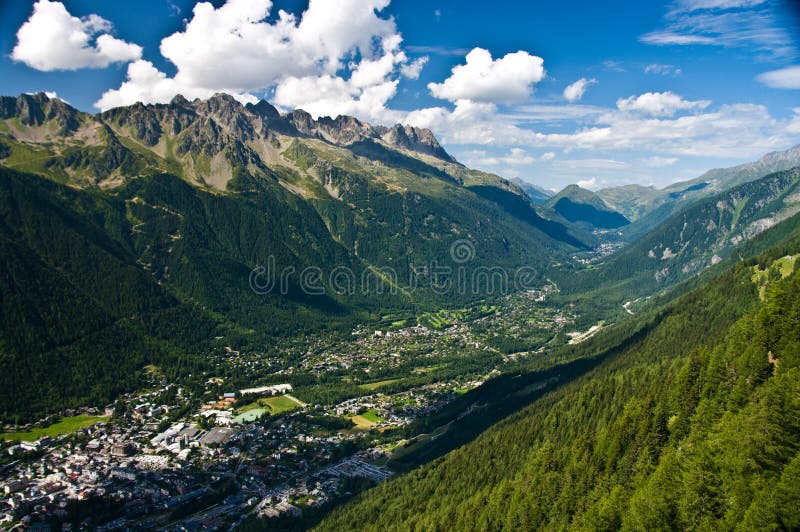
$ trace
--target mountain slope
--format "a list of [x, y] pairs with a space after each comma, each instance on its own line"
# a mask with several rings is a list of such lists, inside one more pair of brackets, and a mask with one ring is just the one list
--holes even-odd
[[578, 293], [600, 286], [607, 292], [613, 290], [628, 301], [651, 294], [689, 278], [732, 255], [739, 245], [800, 211], [800, 167], [792, 170], [776, 173], [752, 182], [747, 182], [722, 193], [696, 202], [673, 215], [646, 235], [620, 251], [595, 268], [564, 279], [565, 288]]
[[627, 218], [614, 210], [598, 195], [577, 185], [569, 185], [557, 194], [546, 201], [543, 205], [552, 209], [561, 216], [572, 222], [587, 224], [593, 228], [606, 229], [615, 229], [626, 225], [630, 223]]
[[[797, 526], [798, 476], [800, 469], [800, 425], [794, 411], [800, 407], [800, 272], [782, 267], [787, 248], [800, 255], [800, 233], [796, 230], [782, 246], [756, 259], [741, 263], [706, 287], [680, 298], [663, 311], [636, 319], [640, 325], [628, 339], [611, 329], [577, 350], [576, 356], [591, 356], [595, 343], [613, 342], [596, 369], [544, 396], [527, 408], [491, 428], [474, 441], [429, 464], [367, 492], [323, 521], [321, 530], [353, 529], [383, 530], [400, 524], [406, 529], [624, 529], [792, 529]], [[766, 282], [761, 300], [757, 284]], [[771, 271], [759, 277], [753, 272]]]
[[692, 203], [718, 194], [732, 188], [776, 172], [789, 170], [800, 165], [800, 145], [785, 151], [769, 153], [757, 161], [723, 169], [713, 169], [694, 179], [673, 184], [660, 190], [636, 185], [630, 185], [599, 190], [597, 194], [610, 205], [634, 223], [622, 230], [630, 242], [658, 225], [674, 213]]
[[553, 192], [518, 178], [514, 178], [510, 180], [522, 189], [535, 204], [540, 205], [553, 196]]
[[[223, 336], [225, 345], [270, 345], [274, 336], [321, 327], [344, 327], [397, 310], [407, 314], [485, 297], [489, 286], [458, 290], [430, 272], [499, 268], [511, 273], [522, 266], [544, 272], [547, 265], [591, 244], [591, 237], [546, 217], [517, 186], [494, 175], [473, 171], [453, 161], [428, 131], [405, 127], [375, 127], [349, 117], [314, 120], [300, 110], [282, 116], [266, 102], [245, 106], [225, 95], [190, 102], [178, 96], [170, 105], [136, 105], [89, 116], [42, 94], [0, 99], [0, 208], [5, 253], [0, 267], [4, 304], [0, 317], [0, 372], [14, 380], [0, 391], [6, 415], [29, 414], [51, 407], [103, 401], [135, 383], [137, 370], [149, 363], [163, 363], [173, 370]], [[123, 357], [129, 348], [137, 351], [91, 388], [87, 366], [98, 351], [98, 370]], [[467, 251], [466, 262], [451, 252], [457, 244]]]

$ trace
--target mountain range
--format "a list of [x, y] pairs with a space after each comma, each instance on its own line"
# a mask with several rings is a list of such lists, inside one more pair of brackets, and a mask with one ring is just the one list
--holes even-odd
[[[237, 345], [266, 343], [273, 335], [376, 319], [395, 310], [406, 313], [484, 298], [488, 286], [444, 292], [430, 273], [435, 266], [535, 270], [542, 280], [548, 265], [593, 245], [593, 237], [534, 204], [518, 186], [500, 177], [466, 168], [445, 152], [429, 131], [402, 126], [374, 127], [350, 117], [314, 120], [301, 110], [282, 115], [267, 102], [244, 106], [226, 94], [190, 102], [178, 96], [167, 105], [134, 105], [95, 115], [79, 112], [61, 100], [39, 94], [0, 98], [0, 214], [4, 294], [0, 343], [3, 347], [1, 392], [6, 415], [43, 410], [45, 405], [96, 402], [129, 386], [142, 366], [156, 361], [176, 368], [215, 337]], [[312, 291], [302, 272], [316, 272]], [[82, 371], [87, 359], [96, 359], [93, 372]], [[460, 246], [467, 255], [455, 257], [455, 246]]]
[[[290, 525], [328, 530], [445, 529], [525, 530], [530, 529], [796, 529], [800, 451], [796, 411], [800, 404], [800, 147], [658, 190], [635, 185], [592, 192], [572, 184], [556, 194], [526, 183], [467, 168], [449, 155], [429, 130], [400, 125], [376, 127], [349, 116], [315, 118], [301, 110], [282, 113], [265, 101], [244, 105], [225, 94], [191, 102], [178, 95], [168, 104], [122, 106], [93, 116], [43, 94], [0, 98], [0, 416], [13, 426], [72, 406], [103, 405], [145, 384], [155, 371], [167, 382], [196, 386], [200, 394], [173, 421], [216, 394], [221, 378], [244, 378], [218, 360], [249, 352], [270, 368], [269, 355], [293, 357], [280, 343], [294, 339], [306, 355], [325, 332], [354, 343], [379, 338], [389, 353], [394, 324], [427, 324], [416, 331], [439, 342], [429, 349], [412, 336], [406, 353], [426, 360], [403, 375], [394, 367], [402, 355], [388, 354], [389, 365], [268, 375], [324, 389], [328, 407], [359, 393], [368, 398], [413, 380], [440, 401], [407, 424], [364, 433], [365, 446], [389, 437], [393, 450], [385, 465], [398, 475], [375, 488], [353, 482], [334, 509], [324, 506]], [[463, 352], [447, 378], [483, 378], [453, 392], [441, 392], [438, 373]], [[513, 285], [498, 293], [489, 280], [529, 272], [525, 286]], [[251, 515], [236, 522], [256, 529], [284, 523], [260, 521]], [[432, 333], [442, 323], [464, 331], [462, 336]], [[526, 342], [530, 331], [547, 337], [531, 349]], [[296, 414], [306, 418], [324, 412], [322, 404]], [[357, 428], [330, 414], [328, 426]], [[470, 357], [488, 357], [494, 366], [474, 365]], [[417, 405], [413, 391], [399, 402]], [[432, 367], [428, 355], [448, 358]], [[472, 272], [472, 285], [458, 280]]]
[[623, 233], [630, 242], [643, 235], [674, 213], [695, 201], [718, 194], [726, 190], [772, 173], [788, 170], [800, 166], [800, 145], [785, 151], [769, 153], [757, 161], [728, 168], [713, 169], [696, 178], [686, 181], [681, 181], [660, 189], [638, 185], [630, 185], [601, 189], [596, 193], [610, 206], [634, 222]]
[[[352, 117], [314, 118], [300, 110], [282, 114], [265, 101], [245, 106], [226, 94], [191, 102], [178, 96], [169, 104], [125, 106], [96, 115], [80, 112], [58, 98], [28, 94], [0, 99], [0, 213], [4, 299], [0, 309], [4, 416], [42, 412], [50, 405], [98, 403], [133, 385], [141, 368], [154, 361], [174, 371], [203, 362], [195, 354], [220, 339], [228, 345], [263, 345], [275, 336], [326, 327], [336, 328], [457, 305], [495, 295], [488, 285], [444, 292], [430, 271], [435, 267], [534, 271], [540, 284], [554, 278], [570, 298], [593, 291], [599, 310], [679, 284], [732, 254], [736, 246], [796, 212], [796, 170], [748, 182], [762, 173], [792, 164], [800, 150], [770, 155], [758, 163], [708, 174], [695, 181], [644, 194], [636, 200], [646, 211], [620, 207], [624, 195], [635, 197], [639, 188], [593, 193], [573, 185], [542, 202], [544, 192], [460, 165], [443, 149], [430, 131], [406, 126], [372, 126]], [[654, 219], [644, 237], [589, 269], [572, 260], [599, 244], [597, 230], [628, 231]], [[466, 262], [452, 254], [458, 245], [466, 252]], [[302, 273], [316, 275], [312, 291]], [[345, 286], [332, 274], [346, 271]], [[90, 359], [93, 371], [83, 370]]]

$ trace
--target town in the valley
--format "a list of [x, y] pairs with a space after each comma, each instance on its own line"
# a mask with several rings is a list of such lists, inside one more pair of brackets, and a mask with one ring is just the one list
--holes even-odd
[[[424, 420], [518, 360], [572, 337], [576, 316], [547, 303], [556, 286], [507, 297], [496, 303], [425, 315], [413, 323], [388, 315], [382, 327], [358, 327], [345, 334], [321, 333], [285, 340], [275, 352], [240, 351], [224, 346], [207, 355], [215, 368], [174, 383], [155, 366], [143, 369], [143, 390], [120, 397], [114, 404], [71, 409], [33, 424], [4, 423], [0, 491], [0, 515], [3, 527], [47, 530], [228, 529], [252, 519], [314, 519], [345, 499], [396, 474], [394, 461], [429, 436]], [[518, 351], [514, 339], [521, 344], [539, 346], [537, 350]]]

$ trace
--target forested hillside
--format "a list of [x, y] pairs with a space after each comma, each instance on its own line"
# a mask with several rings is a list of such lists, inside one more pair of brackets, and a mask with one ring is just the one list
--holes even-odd
[[[545, 216], [517, 186], [497, 176], [468, 169], [451, 158], [427, 129], [373, 126], [351, 117], [313, 119], [301, 110], [282, 115], [266, 102], [244, 106], [226, 94], [191, 102], [177, 96], [169, 105], [132, 105], [92, 116], [44, 94], [26, 95], [0, 98], [0, 288], [4, 296], [0, 305], [0, 415], [4, 419], [29, 418], [69, 406], [106, 403], [122, 391], [134, 389], [145, 364], [158, 363], [172, 376], [200, 364], [211, 347], [271, 348], [281, 336], [374, 321], [398, 311], [406, 314], [462, 305], [485, 297], [489, 288], [440, 290], [432, 285], [453, 281], [432, 278], [431, 267], [500, 268], [512, 273], [523, 266], [542, 280], [548, 263], [590, 246], [591, 236]], [[458, 244], [467, 252], [463, 263], [450, 250]]]
[[369, 491], [322, 522], [320, 529], [530, 530], [534, 529], [653, 530], [697, 529], [786, 530], [798, 528], [796, 505], [800, 497], [800, 421], [796, 414], [800, 405], [800, 272], [795, 258], [800, 251], [800, 240], [796, 231], [777, 247], [755, 259], [741, 262], [707, 286], [689, 293], [655, 315], [638, 317], [645, 323], [645, 333], [611, 348], [602, 364], [588, 374], [556, 390], [485, 432], [478, 439], [431, 463]]
[[597, 194], [629, 219], [636, 222], [624, 230], [630, 236], [641, 236], [672, 214], [696, 201], [713, 196], [732, 188], [757, 179], [769, 174], [792, 169], [800, 164], [800, 145], [784, 151], [770, 153], [755, 161], [728, 168], [711, 169], [695, 179], [674, 183], [662, 189], [637, 185], [626, 185], [598, 190]]
[[627, 218], [612, 208], [599, 196], [591, 191], [582, 188], [577, 185], [570, 185], [546, 201], [544, 205], [552, 209], [562, 217], [572, 222], [585, 224], [592, 228], [607, 229], [613, 229], [625, 226], [630, 223]]
[[800, 211], [800, 168], [771, 174], [760, 179], [742, 184], [727, 191], [696, 202], [670, 217], [654, 229], [596, 266], [563, 278], [563, 284], [571, 292], [578, 294], [597, 289], [602, 294], [599, 299], [609, 301], [616, 298], [618, 304], [651, 294], [692, 277], [735, 253], [737, 247]]

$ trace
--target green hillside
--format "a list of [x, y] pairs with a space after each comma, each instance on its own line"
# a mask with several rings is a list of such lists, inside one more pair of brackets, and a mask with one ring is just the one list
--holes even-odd
[[694, 179], [674, 183], [662, 189], [657, 189], [634, 184], [608, 188], [599, 190], [597, 194], [616, 210], [634, 222], [625, 231], [629, 237], [641, 236], [667, 218], [693, 202], [713, 196], [732, 188], [763, 177], [769, 174], [792, 169], [800, 164], [800, 145], [785, 151], [769, 153], [757, 161], [751, 162], [728, 168], [713, 169]]
[[626, 225], [630, 223], [627, 218], [612, 208], [598, 195], [577, 185], [570, 185], [546, 201], [543, 205], [550, 208], [568, 221], [587, 224], [591, 227], [602, 229], [615, 229]]
[[[742, 262], [707, 286], [681, 297], [663, 311], [637, 318], [641, 326], [636, 333], [605, 352], [605, 359], [585, 375], [551, 391], [530, 406], [490, 428], [472, 442], [420, 468], [369, 491], [335, 512], [319, 526], [323, 530], [388, 530], [397, 529], [498, 530], [543, 529], [644, 530], [702, 529], [787, 530], [798, 527], [796, 507], [800, 469], [800, 425], [795, 411], [800, 407], [800, 271], [786, 271], [781, 260], [789, 248], [800, 253], [800, 239], [796, 230], [783, 244], [758, 258]], [[760, 300], [753, 272], [771, 270], [764, 300]], [[575, 352], [578, 357], [592, 356], [592, 345]], [[597, 336], [597, 342], [616, 334], [613, 329]]]
[[565, 288], [577, 294], [597, 290], [603, 294], [598, 298], [608, 301], [615, 297], [618, 304], [655, 293], [692, 277], [735, 253], [737, 248], [769, 228], [792, 216], [800, 210], [800, 168], [769, 175], [758, 180], [742, 184], [727, 191], [696, 202], [667, 219], [650, 232], [591, 269], [563, 279]]
[[[7, 419], [80, 404], [105, 404], [121, 392], [136, 387], [145, 364], [159, 364], [175, 375], [203, 364], [204, 354], [220, 336], [225, 346], [272, 346], [276, 337], [325, 328], [343, 329], [398, 310], [405, 314], [460, 306], [499, 289], [487, 284], [458, 288], [452, 276], [494, 268], [506, 271], [510, 280], [522, 266], [542, 277], [548, 265], [592, 244], [590, 236], [545, 217], [517, 186], [494, 175], [467, 169], [453, 160], [426, 129], [371, 126], [348, 116], [316, 121], [299, 111], [282, 116], [266, 102], [245, 107], [226, 94], [192, 102], [179, 98], [166, 105], [134, 105], [95, 115], [79, 112], [60, 100], [28, 95], [0, 98], [0, 248], [0, 285], [4, 295], [0, 308], [0, 416]], [[449, 273], [450, 277], [433, 277], [434, 267]], [[452, 254], [458, 244], [466, 256]]]

